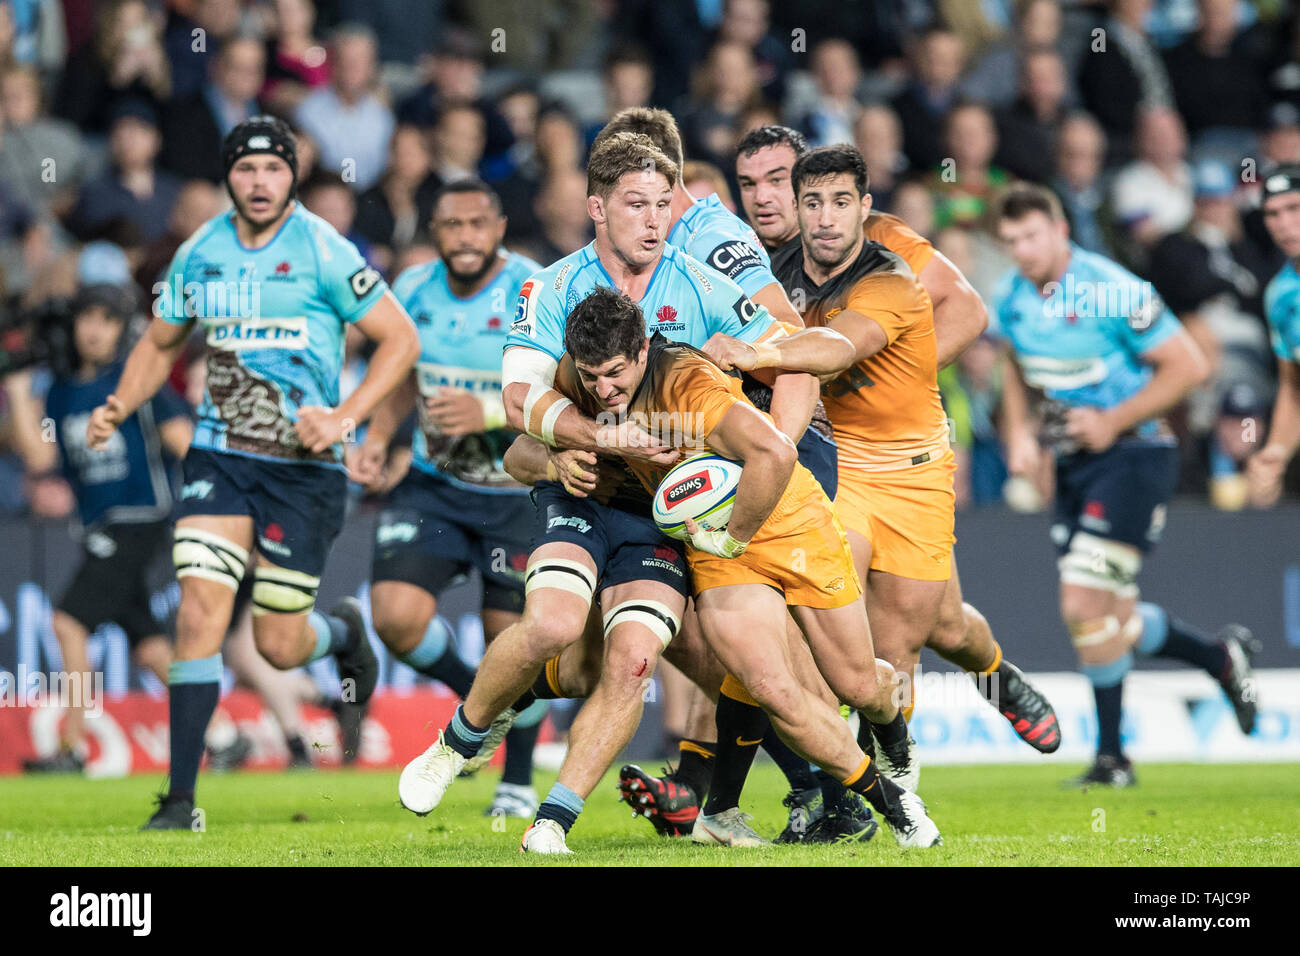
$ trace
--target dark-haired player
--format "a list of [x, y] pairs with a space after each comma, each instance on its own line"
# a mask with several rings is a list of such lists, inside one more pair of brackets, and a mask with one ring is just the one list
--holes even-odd
[[[1059, 747], [1059, 737], [1050, 734], [1051, 705], [1004, 656], [983, 614], [963, 600], [955, 561], [941, 602], [939, 617], [925, 645], [969, 673], [981, 676], [976, 685], [1030, 746], [1048, 753]], [[802, 134], [788, 127], [766, 126], [750, 132], [738, 144], [736, 167], [745, 212], [773, 254], [782, 277], [795, 275], [786, 260], [803, 252], [792, 174], [796, 161], [810, 149]], [[984, 303], [956, 266], [896, 216], [880, 212], [868, 205], [863, 227], [863, 240], [878, 243], [902, 258], [928, 294], [933, 312], [936, 361], [939, 369], [952, 362], [988, 324]]]
[[[239, 583], [252, 560], [255, 641], [264, 658], [284, 670], [333, 654], [347, 695], [363, 706], [372, 694], [379, 670], [355, 601], [347, 600], [329, 616], [313, 609], [322, 569], [343, 520], [347, 480], [340, 443], [405, 375], [419, 352], [415, 329], [380, 277], [338, 232], [295, 202], [296, 150], [292, 133], [281, 120], [257, 116], [234, 127], [222, 145], [225, 181], [235, 209], [206, 223], [180, 247], [156, 291], [155, 318], [129, 357], [115, 392], [92, 414], [86, 435], [92, 450], [105, 446], [120, 424], [161, 387], [196, 322], [202, 324], [209, 346], [205, 394], [194, 439], [187, 455], [172, 554], [181, 590], [175, 658], [169, 671], [171, 784], [146, 829], [189, 829], [204, 729], [216, 704], [222, 670], [220, 651]], [[345, 327], [351, 323], [378, 344], [362, 382], [337, 408]]]
[[[391, 653], [420, 673], [443, 682], [462, 698], [468, 694], [474, 675], [458, 656], [450, 629], [436, 614], [438, 598], [447, 586], [476, 566], [483, 580], [482, 615], [486, 642], [517, 621], [524, 605], [523, 569], [528, 557], [535, 511], [526, 489], [502, 469], [502, 457], [517, 433], [507, 427], [501, 392], [501, 353], [522, 284], [541, 268], [535, 261], [500, 248], [507, 224], [496, 192], [485, 183], [471, 179], [445, 184], [434, 197], [431, 233], [439, 259], [407, 269], [393, 281], [393, 293], [415, 323], [422, 344], [418, 366], [375, 412], [351, 470], [361, 481], [379, 479], [392, 436], [413, 408], [419, 411], [409, 472], [393, 490], [376, 526], [370, 597], [374, 629]], [[532, 787], [532, 752], [548, 703], [539, 701], [517, 717], [507, 736], [506, 767], [488, 814], [531, 818], [539, 803]]]
[[[788, 745], [835, 776], [880, 812], [902, 846], [932, 846], [942, 841], [919, 799], [879, 773], [870, 757], [861, 751], [838, 711], [840, 698], [906, 740], [906, 725], [893, 694], [893, 669], [875, 656], [849, 542], [825, 493], [798, 459], [794, 443], [745, 398], [741, 381], [722, 372], [704, 353], [656, 335], [647, 340], [642, 315], [633, 301], [608, 289], [597, 289], [570, 312], [565, 333], [566, 355], [557, 373], [556, 385], [590, 414], [651, 421], [668, 418], [686, 423], [675, 441], [682, 458], [710, 451], [744, 463], [727, 529], [706, 532], [687, 520], [688, 552], [697, 612], [706, 639], [727, 670], [757, 701]], [[740, 813], [734, 806], [695, 820], [694, 841], [729, 844]], [[821, 678], [799, 672], [802, 658], [789, 652], [784, 610], [788, 606], [806, 637]], [[653, 491], [669, 470], [666, 465], [628, 459], [628, 465], [648, 491]], [[812, 336], [824, 343], [827, 337], [819, 330]]]
[[[1052, 537], [1060, 553], [1060, 610], [1083, 672], [1093, 686], [1098, 718], [1098, 746], [1094, 764], [1073, 783], [1131, 786], [1136, 780], [1120, 738], [1123, 683], [1137, 653], [1175, 659], [1200, 667], [1220, 683], [1234, 707], [1242, 733], [1251, 733], [1256, 715], [1250, 660], [1257, 645], [1245, 627], [1229, 624], [1212, 643], [1158, 605], [1139, 601], [1138, 575], [1145, 554], [1159, 541], [1178, 474], [1177, 442], [1161, 417], [1204, 379], [1208, 368], [1198, 347], [1150, 286], [1108, 259], [1073, 245], [1059, 200], [1046, 188], [1024, 184], [1008, 189], [997, 206], [998, 231], [1017, 267], [1001, 281], [995, 305], [998, 333], [1009, 341], [1019, 373], [1007, 377], [1004, 388], [1041, 388], [1052, 405], [1047, 426], [1056, 460], [1056, 503]], [[1004, 424], [1032, 458], [1038, 442], [1022, 419]]]

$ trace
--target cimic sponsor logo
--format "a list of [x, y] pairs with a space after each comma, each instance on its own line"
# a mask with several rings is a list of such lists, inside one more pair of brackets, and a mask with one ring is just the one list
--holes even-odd
[[78, 885], [72, 885], [68, 893], [56, 893], [50, 897], [51, 910], [49, 920], [51, 927], [70, 928], [130, 928], [134, 936], [141, 937], [151, 935], [152, 895], [147, 892], [97, 893], [81, 891]]

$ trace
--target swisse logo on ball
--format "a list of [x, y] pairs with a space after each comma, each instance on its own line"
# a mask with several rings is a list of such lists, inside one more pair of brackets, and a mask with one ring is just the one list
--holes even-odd
[[670, 508], [675, 505], [705, 491], [712, 490], [712, 484], [707, 471], [689, 477], [667, 489], [664, 494], [665, 506]]

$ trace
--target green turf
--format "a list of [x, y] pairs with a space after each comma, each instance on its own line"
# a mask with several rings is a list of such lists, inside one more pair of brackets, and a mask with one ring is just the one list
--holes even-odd
[[[496, 778], [495, 772], [458, 782], [436, 813], [420, 820], [399, 807], [396, 796], [397, 771], [203, 775], [199, 800], [206, 813], [206, 833], [139, 833], [157, 777], [93, 781], [64, 777], [13, 777], [0, 783], [0, 865], [592, 865], [1213, 865], [1295, 865], [1300, 859], [1300, 806], [1295, 799], [1296, 765], [1146, 765], [1139, 767], [1141, 786], [1131, 790], [1061, 791], [1062, 764], [1031, 766], [925, 768], [922, 792], [946, 839], [942, 848], [903, 852], [884, 829], [870, 844], [847, 847], [777, 847], [749, 850], [697, 847], [684, 840], [663, 840], [616, 799], [612, 775], [599, 786], [568, 842], [577, 855], [563, 859], [522, 857], [517, 850], [526, 821], [483, 818]], [[784, 823], [783, 782], [772, 765], [759, 765], [753, 775], [744, 802], [760, 832], [774, 836]], [[554, 775], [539, 774], [538, 787], [548, 786]]]

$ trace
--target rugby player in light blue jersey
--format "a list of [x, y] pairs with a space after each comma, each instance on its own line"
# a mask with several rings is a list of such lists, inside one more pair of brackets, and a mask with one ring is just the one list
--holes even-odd
[[[635, 730], [643, 704], [642, 688], [660, 655], [677, 634], [689, 589], [682, 546], [659, 534], [650, 517], [649, 497], [629, 475], [605, 501], [569, 493], [565, 485], [587, 467], [601, 471], [593, 453], [608, 448], [664, 465], [676, 460], [672, 448], [631, 421], [595, 421], [553, 388], [568, 312], [598, 286], [617, 289], [639, 302], [649, 330], [700, 347], [719, 331], [752, 343], [785, 334], [764, 308], [755, 305], [735, 283], [665, 243], [678, 167], [646, 138], [622, 132], [594, 149], [588, 163], [588, 210], [596, 225], [596, 241], [529, 279], [523, 288], [503, 360], [503, 398], [510, 423], [550, 448], [533, 443], [529, 466], [510, 470], [531, 482], [549, 475], [537, 487], [538, 529], [527, 570], [526, 605], [521, 623], [503, 632], [486, 653], [470, 694], [438, 741], [404, 770], [398, 789], [404, 806], [420, 814], [435, 808], [459, 771], [478, 753], [493, 721], [509, 716], [529, 693], [553, 697], [570, 690], [563, 651], [580, 642], [598, 587], [605, 639], [600, 677], [571, 729], [569, 750], [559, 778], [524, 838], [526, 851], [566, 853], [565, 835], [581, 811], [584, 800]], [[773, 412], [778, 422], [808, 421], [815, 392], [809, 376], [781, 374], [774, 379]]]
[[1300, 444], [1300, 276], [1295, 265], [1300, 259], [1300, 165], [1290, 165], [1278, 169], [1264, 180], [1262, 210], [1264, 223], [1273, 241], [1288, 259], [1287, 263], [1271, 281], [1265, 291], [1265, 309], [1278, 366], [1279, 384], [1266, 444], [1248, 460], [1246, 469], [1251, 503], [1258, 507], [1270, 507], [1279, 500], [1286, 468]]
[[1179, 472], [1176, 440], [1160, 417], [1205, 378], [1207, 364], [1192, 340], [1150, 287], [1110, 260], [1072, 244], [1059, 200], [1042, 186], [1018, 185], [1005, 193], [998, 206], [998, 229], [1018, 269], [1002, 279], [992, 310], [997, 333], [1009, 342], [1019, 374], [1006, 376], [1019, 401], [1006, 402], [1009, 457], [1014, 472], [1033, 472], [1039, 444], [1016, 409], [1025, 407], [1022, 383], [1045, 392], [1044, 433], [1056, 456], [1056, 502], [1052, 538], [1060, 552], [1060, 611], [1096, 700], [1099, 734], [1095, 763], [1073, 783], [1130, 786], [1136, 781], [1130, 761], [1124, 756], [1120, 734], [1123, 682], [1137, 653], [1180, 660], [1202, 668], [1224, 687], [1244, 733], [1253, 729], [1256, 707], [1249, 689], [1254, 640], [1241, 625], [1227, 625], [1216, 642], [1208, 640], [1155, 604], [1139, 601], [1137, 577], [1145, 553], [1159, 540]]
[[[181, 590], [175, 658], [170, 670], [170, 787], [146, 829], [190, 829], [194, 815], [194, 794], [205, 728], [217, 703], [223, 667], [220, 652], [238, 586], [253, 561], [254, 633], [259, 652], [276, 667], [289, 670], [332, 653], [338, 663], [345, 698], [362, 708], [373, 692], [379, 670], [356, 601], [348, 598], [328, 616], [313, 609], [328, 551], [343, 523], [347, 480], [340, 444], [408, 372], [420, 351], [416, 329], [379, 276], [337, 231], [294, 201], [297, 169], [294, 135], [281, 120], [257, 116], [235, 127], [223, 142], [223, 161], [234, 210], [210, 220], [182, 245], [155, 291], [154, 320], [128, 359], [115, 392], [93, 412], [86, 434], [91, 449], [104, 447], [117, 427], [161, 388], [192, 329], [200, 323], [212, 348], [196, 433], [183, 465], [184, 480], [172, 552]], [[348, 323], [377, 343], [364, 379], [340, 405], [339, 377]]]
[[[524, 606], [524, 575], [535, 512], [527, 489], [502, 470], [502, 456], [518, 433], [508, 428], [501, 396], [501, 354], [522, 284], [541, 268], [535, 261], [500, 248], [507, 224], [497, 195], [488, 184], [470, 179], [445, 185], [434, 198], [431, 234], [440, 259], [405, 270], [393, 283], [393, 293], [414, 321], [421, 340], [420, 360], [404, 385], [394, 390], [374, 415], [351, 472], [371, 482], [380, 478], [392, 435], [414, 407], [419, 413], [409, 472], [394, 489], [377, 524], [370, 593], [374, 629], [391, 652], [421, 674], [442, 681], [462, 698], [468, 694], [474, 674], [460, 659], [447, 624], [436, 615], [438, 597], [452, 583], [476, 567], [482, 578], [482, 618], [486, 643], [519, 619]], [[532, 786], [532, 752], [548, 703], [540, 701], [517, 718], [506, 739], [506, 766], [488, 814], [531, 818], [539, 803]]]

